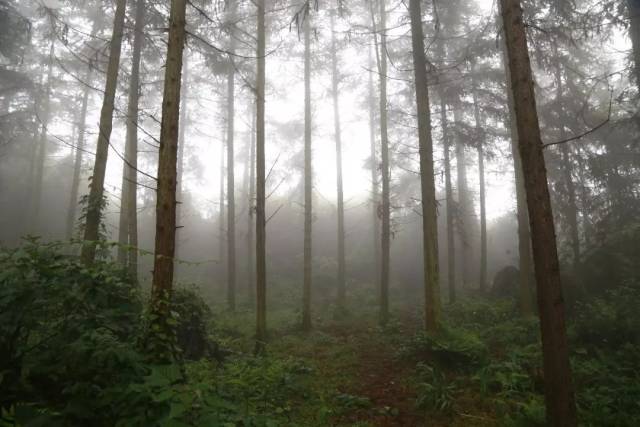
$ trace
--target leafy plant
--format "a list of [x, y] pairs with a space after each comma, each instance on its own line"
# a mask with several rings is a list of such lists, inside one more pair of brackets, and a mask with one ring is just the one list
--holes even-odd
[[419, 380], [416, 387], [417, 393], [416, 406], [421, 409], [428, 410], [435, 410], [440, 412], [447, 413], [451, 411], [455, 400], [454, 398], [457, 388], [455, 382], [449, 381], [441, 370], [422, 363], [417, 364], [417, 376]]
[[474, 333], [460, 329], [443, 326], [437, 335], [430, 335], [422, 332], [415, 335], [400, 346], [399, 351], [400, 357], [421, 360], [431, 360], [439, 365], [443, 367], [466, 369], [479, 364], [486, 358], [487, 352], [487, 347]]

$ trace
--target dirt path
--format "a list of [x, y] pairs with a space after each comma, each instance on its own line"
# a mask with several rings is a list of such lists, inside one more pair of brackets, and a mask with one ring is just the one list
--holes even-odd
[[395, 349], [389, 344], [383, 341], [378, 333], [365, 328], [349, 328], [348, 330], [336, 329], [327, 332], [343, 341], [352, 348], [355, 353], [355, 367], [345, 374], [350, 376], [348, 384], [342, 392], [351, 395], [368, 399], [371, 407], [356, 408], [344, 416], [340, 417], [340, 425], [346, 425], [364, 422], [374, 426], [392, 426], [415, 427], [425, 425], [424, 416], [415, 407], [416, 396], [414, 390], [406, 383], [411, 373], [409, 366], [403, 364], [395, 358]]

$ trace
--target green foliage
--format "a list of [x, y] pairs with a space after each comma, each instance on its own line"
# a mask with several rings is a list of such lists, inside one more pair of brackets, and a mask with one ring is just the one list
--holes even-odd
[[291, 413], [301, 400], [307, 398], [309, 393], [304, 380], [311, 371], [308, 366], [295, 359], [276, 359], [268, 357], [239, 357], [229, 360], [221, 367], [214, 367], [208, 362], [200, 362], [189, 366], [190, 383], [187, 387], [187, 394], [201, 395], [196, 412], [191, 408], [192, 425], [229, 425], [258, 426], [287, 424]]
[[607, 346], [617, 348], [626, 343], [640, 344], [640, 317], [637, 313], [640, 302], [640, 288], [636, 286], [624, 286], [608, 290], [603, 296], [589, 298], [589, 301], [577, 303], [575, 317], [570, 330], [572, 338], [581, 345], [596, 346]]
[[418, 379], [416, 388], [417, 394], [416, 406], [421, 409], [448, 413], [452, 411], [454, 402], [454, 396], [457, 390], [457, 386], [455, 382], [447, 379], [443, 371], [427, 365], [423, 363], [418, 363], [416, 370], [416, 375]]
[[476, 331], [483, 332], [488, 328], [499, 323], [511, 320], [517, 317], [515, 304], [511, 301], [507, 300], [498, 300], [492, 301], [480, 299], [462, 299], [447, 307], [445, 314], [446, 321], [450, 324], [454, 324], [459, 327]]
[[21, 424], [29, 425], [45, 418], [47, 425], [114, 425], [116, 420], [139, 411], [135, 406], [143, 404], [153, 408], [148, 395], [133, 392], [131, 384], [143, 383], [148, 371], [134, 345], [139, 329], [142, 303], [137, 289], [122, 270], [112, 264], [98, 263], [89, 269], [75, 258], [61, 254], [59, 244], [40, 245], [34, 240], [19, 249], [0, 251], [0, 404], [3, 410], [14, 414]]
[[215, 342], [208, 334], [208, 325], [212, 320], [212, 311], [195, 289], [183, 288], [174, 290], [171, 300], [171, 310], [176, 320], [175, 328], [176, 332], [177, 343], [182, 352], [183, 357], [189, 360], [197, 360], [205, 356], [215, 357], [219, 358], [221, 354]]
[[487, 355], [487, 347], [475, 333], [461, 329], [446, 326], [442, 326], [438, 334], [432, 335], [421, 332], [415, 335], [401, 345], [399, 349], [399, 357], [420, 360], [430, 360], [442, 367], [456, 369], [467, 369], [483, 362]]

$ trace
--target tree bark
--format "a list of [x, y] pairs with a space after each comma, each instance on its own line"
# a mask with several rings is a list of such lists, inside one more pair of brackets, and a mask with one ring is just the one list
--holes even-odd
[[507, 100], [509, 110], [506, 126], [510, 132], [510, 145], [514, 166], [514, 178], [516, 197], [516, 214], [518, 229], [519, 295], [519, 306], [521, 315], [526, 317], [533, 315], [533, 307], [531, 281], [533, 275], [531, 247], [531, 239], [525, 187], [521, 160], [518, 151], [519, 140], [516, 120], [515, 105], [511, 83], [507, 53], [507, 47], [503, 37], [502, 40], [502, 58], [506, 76]]
[[[379, 319], [380, 325], [386, 325], [389, 319], [389, 295], [390, 261], [390, 177], [388, 131], [387, 88], [387, 65], [386, 30], [386, 0], [378, 0], [380, 25], [376, 29], [374, 6], [374, 1], [371, 2], [371, 15], [373, 27], [374, 39], [376, 46], [376, 56], [379, 78], [380, 100], [379, 98], [380, 117], [381, 157], [382, 197], [380, 209], [378, 213], [382, 220], [381, 247], [380, 298]], [[376, 41], [378, 31], [380, 36], [380, 42]]]
[[336, 146], [337, 198], [337, 247], [338, 269], [337, 281], [338, 287], [337, 303], [338, 307], [344, 308], [346, 303], [346, 274], [345, 241], [344, 208], [343, 183], [342, 146], [341, 133], [341, 127], [338, 90], [339, 82], [337, 51], [335, 36], [334, 12], [332, 12], [330, 17], [331, 27], [331, 44], [332, 66], [332, 87], [334, 118], [334, 133]]
[[118, 79], [126, 4], [126, 0], [117, 0], [112, 35], [104, 96], [99, 125], [99, 132], [93, 174], [91, 178], [86, 217], [81, 258], [86, 265], [92, 264], [95, 258], [96, 248], [103, 211], [104, 184], [113, 120], [114, 103]]
[[437, 331], [440, 311], [437, 218], [437, 207], [434, 172], [432, 133], [425, 51], [420, 0], [410, 0], [409, 9], [410, 13], [415, 84], [418, 128], [421, 181], [423, 240], [423, 251], [425, 299], [425, 328], [428, 333]]
[[547, 419], [549, 426], [577, 426], [576, 407], [571, 375], [559, 265], [555, 233], [544, 158], [535, 98], [533, 80], [521, 7], [519, 0], [500, 0], [504, 27], [510, 76], [519, 140], [519, 152], [521, 157], [529, 212], [541, 328]]
[[[371, 165], [371, 187], [372, 221], [372, 235], [373, 259], [374, 281], [375, 289], [380, 289], [381, 283], [381, 272], [378, 263], [381, 257], [380, 221], [379, 220], [378, 209], [380, 201], [379, 189], [378, 168], [375, 132], [375, 100], [373, 78], [373, 72], [369, 72], [368, 90], [369, 92], [369, 129]], [[369, 66], [373, 70], [373, 62], [370, 48], [369, 53]]]
[[[234, 121], [235, 107], [235, 67], [233, 63], [234, 58], [230, 55], [227, 79], [227, 210], [227, 302], [229, 310], [234, 311], [236, 306], [236, 248], [235, 225], [235, 183], [234, 152], [234, 137], [235, 125]], [[235, 14], [236, 2], [232, 0], [228, 4], [231, 20], [229, 32], [230, 42], [229, 51], [233, 54], [235, 50]]]
[[119, 221], [119, 236], [118, 261], [127, 268], [132, 277], [137, 277], [137, 147], [139, 112], [140, 84], [140, 69], [146, 4], [144, 0], [137, 0], [136, 5], [131, 75], [129, 83], [129, 95], [127, 113], [127, 120], [125, 150], [125, 162], [123, 166], [123, 174], [121, 200], [121, 207]]
[[226, 282], [226, 249], [225, 251], [226, 235], [225, 224], [226, 220], [225, 197], [225, 160], [226, 156], [225, 143], [225, 137], [220, 142], [220, 172], [219, 177], [220, 181], [219, 192], [219, 216], [218, 229], [219, 239], [218, 243], [219, 265], [219, 278], [223, 284]]
[[444, 99], [443, 92], [440, 96], [441, 121], [444, 157], [445, 181], [445, 194], [447, 211], [446, 212], [447, 236], [447, 264], [449, 299], [449, 303], [454, 303], [456, 300], [456, 257], [454, 227], [455, 205], [453, 197], [452, 181], [451, 176], [450, 145], [447, 116], [447, 105]]
[[164, 328], [169, 312], [169, 305], [173, 283], [176, 227], [177, 158], [180, 109], [181, 78], [184, 44], [186, 36], [185, 29], [185, 20], [186, 0], [172, 0], [169, 22], [169, 36], [165, 71], [158, 169], [155, 251], [152, 290], [152, 312]]
[[304, 41], [305, 55], [304, 59], [305, 111], [304, 146], [304, 249], [304, 275], [303, 292], [302, 325], [303, 330], [308, 331], [312, 328], [311, 315], [312, 260], [312, 200], [313, 182], [311, 138], [311, 105], [310, 76], [311, 72], [310, 55], [311, 42], [310, 11], [311, 5], [307, 0], [304, 21]]
[[177, 168], [176, 221], [177, 225], [176, 234], [176, 245], [174, 269], [174, 274], [179, 277], [180, 265], [182, 254], [183, 223], [185, 207], [184, 200], [184, 160], [185, 146], [186, 142], [185, 137], [188, 121], [189, 69], [188, 56], [183, 56], [181, 91], [180, 124], [178, 138], [178, 149]]
[[255, 353], [264, 353], [267, 335], [266, 312], [266, 229], [265, 206], [265, 64], [265, 47], [266, 43], [265, 20], [265, 0], [256, 0], [257, 12], [257, 67], [256, 100], [256, 170], [257, 177], [256, 184], [257, 193], [256, 198], [256, 297], [257, 301], [256, 320], [256, 344]]
[[[472, 214], [472, 207], [469, 195], [467, 179], [467, 169], [464, 143], [460, 135], [456, 139], [455, 148], [457, 172], [457, 183], [458, 203], [456, 212], [458, 224], [458, 232], [460, 243], [460, 253], [461, 259], [459, 264], [461, 268], [463, 289], [468, 289], [470, 284], [471, 243], [471, 237], [470, 226]], [[457, 126], [463, 121], [461, 107], [459, 104], [454, 107], [454, 120]]]
[[254, 233], [255, 229], [254, 216], [255, 183], [256, 175], [255, 167], [256, 147], [256, 139], [255, 135], [256, 127], [256, 112], [253, 108], [251, 132], [250, 144], [249, 163], [247, 167], [249, 168], [249, 187], [247, 203], [248, 207], [247, 242], [247, 293], [250, 306], [254, 308], [255, 302], [255, 291], [254, 287], [255, 275], [255, 261]]

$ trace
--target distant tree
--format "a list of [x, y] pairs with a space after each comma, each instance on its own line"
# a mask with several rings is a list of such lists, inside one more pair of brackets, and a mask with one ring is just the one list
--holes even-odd
[[331, 45], [332, 83], [332, 95], [334, 115], [334, 135], [336, 147], [336, 180], [337, 202], [337, 255], [338, 263], [337, 286], [338, 290], [337, 297], [337, 303], [339, 307], [344, 308], [346, 303], [346, 276], [345, 241], [344, 208], [343, 181], [342, 148], [341, 126], [339, 102], [339, 83], [340, 77], [338, 69], [338, 62], [336, 37], [335, 32], [335, 15], [339, 12], [335, 9], [330, 12]]
[[[125, 150], [125, 162], [123, 166], [123, 172], [120, 215], [119, 222], [119, 236], [118, 261], [127, 268], [132, 277], [137, 277], [137, 248], [138, 244], [137, 221], [137, 193], [138, 133], [140, 86], [140, 66], [144, 33], [146, 0], [136, 0], [135, 18], [131, 73], [129, 84], [129, 95], [127, 113], [127, 120]], [[132, 247], [127, 250], [127, 245]]]
[[303, 293], [302, 326], [303, 330], [310, 330], [312, 326], [311, 317], [312, 268], [312, 231], [313, 209], [312, 205], [313, 197], [312, 145], [311, 100], [311, 7], [310, 0], [307, 0], [304, 6], [303, 18], [304, 46], [304, 83], [305, 87], [304, 106], [305, 110], [304, 137], [304, 274]]
[[102, 217], [105, 177], [113, 120], [114, 105], [118, 79], [126, 6], [126, 0], [117, 0], [111, 42], [105, 89], [98, 130], [99, 134], [94, 166], [90, 184], [90, 188], [87, 207], [81, 258], [85, 264], [92, 264], [95, 258], [97, 241], [99, 237], [100, 224]]
[[513, 96], [518, 134], [519, 153], [521, 158], [529, 213], [541, 327], [547, 420], [548, 424], [554, 426], [577, 426], [575, 399], [570, 366], [560, 274], [554, 225], [541, 137], [525, 28], [520, 0], [501, 0], [500, 4], [506, 42], [509, 74]]
[[386, 0], [378, 0], [378, 20], [376, 24], [376, 14], [373, 0], [371, 4], [371, 15], [376, 52], [376, 59], [379, 77], [379, 86], [380, 96], [379, 100], [380, 116], [381, 154], [382, 198], [379, 213], [382, 219], [381, 244], [380, 307], [379, 321], [383, 326], [389, 321], [389, 290], [390, 268], [391, 215], [390, 190], [390, 178], [388, 124], [387, 89], [387, 67]]
[[472, 94], [475, 128], [477, 139], [478, 168], [479, 186], [480, 227], [480, 255], [479, 288], [482, 292], [486, 291], [487, 283], [487, 229], [486, 206], [485, 158], [484, 124], [482, 120], [479, 102], [477, 94], [478, 90], [475, 78], [474, 64], [472, 63], [471, 68]]
[[256, 179], [256, 170], [255, 166], [256, 160], [256, 113], [254, 103], [251, 103], [252, 112], [251, 119], [251, 134], [249, 144], [249, 154], [247, 158], [246, 167], [249, 171], [249, 188], [246, 202], [248, 208], [247, 221], [247, 258], [246, 262], [247, 276], [247, 291], [248, 301], [251, 307], [254, 308], [255, 302], [255, 249], [254, 242], [255, 228], [254, 215]]
[[266, 36], [265, 25], [265, 0], [257, 0], [257, 51], [256, 112], [256, 174], [257, 181], [256, 186], [257, 190], [256, 195], [256, 300], [257, 304], [256, 317], [256, 344], [255, 353], [264, 353], [265, 347], [267, 330], [266, 317], [266, 228], [265, 205], [265, 73]]
[[234, 60], [236, 37], [237, 4], [235, 0], [227, 0], [226, 5], [228, 10], [227, 23], [229, 38], [229, 60], [227, 78], [227, 210], [227, 286], [227, 302], [230, 310], [235, 310], [236, 302], [236, 259], [235, 188], [234, 145], [234, 136], [235, 128], [234, 124], [235, 104], [235, 65]]
[[373, 266], [374, 272], [373, 278], [376, 289], [380, 289], [381, 283], [381, 278], [379, 262], [381, 256], [380, 221], [378, 210], [380, 204], [378, 163], [377, 158], [377, 143], [375, 134], [376, 120], [376, 111], [373, 77], [373, 61], [371, 47], [369, 53], [368, 63], [371, 70], [368, 74], [368, 99], [369, 121], [370, 156], [371, 178], [371, 196], [372, 224], [372, 241], [374, 260]]

